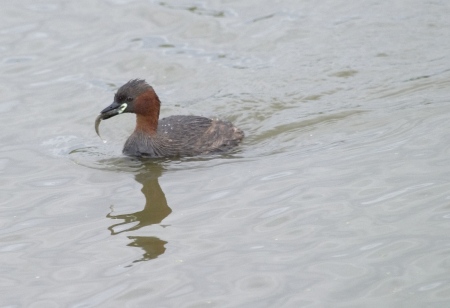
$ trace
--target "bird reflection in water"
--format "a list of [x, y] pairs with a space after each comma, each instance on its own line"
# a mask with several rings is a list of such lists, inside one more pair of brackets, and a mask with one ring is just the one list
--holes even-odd
[[129, 236], [127, 237], [133, 241], [126, 246], [139, 247], [144, 250], [144, 254], [140, 259], [133, 261], [133, 263], [150, 260], [156, 258], [164, 253], [166, 249], [164, 245], [168, 243], [156, 237], [134, 236]]
[[[165, 195], [160, 186], [158, 180], [162, 173], [163, 168], [157, 164], [153, 164], [147, 163], [139, 173], [135, 175], [135, 180], [143, 185], [141, 190], [145, 197], [145, 206], [143, 210], [136, 212], [127, 214], [113, 215], [110, 212], [106, 217], [116, 220], [122, 220], [122, 222], [111, 225], [108, 229], [112, 235], [138, 230], [143, 227], [161, 223], [172, 211], [168, 205]], [[126, 246], [138, 247], [145, 251], [141, 259], [133, 261], [133, 263], [154, 259], [163, 254], [166, 249], [164, 245], [168, 243], [156, 237], [150, 236], [127, 236], [132, 242]], [[123, 228], [130, 224], [130, 228]]]

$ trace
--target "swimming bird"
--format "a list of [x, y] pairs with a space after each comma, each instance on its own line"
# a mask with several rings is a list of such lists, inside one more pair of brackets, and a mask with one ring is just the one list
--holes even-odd
[[176, 115], [165, 118], [159, 119], [161, 102], [153, 88], [145, 80], [134, 79], [121, 86], [115, 94], [113, 103], [101, 111], [100, 115], [97, 117], [95, 127], [97, 132], [101, 120], [105, 120], [123, 113], [136, 113], [136, 127], [125, 143], [123, 150], [124, 155], [139, 157], [172, 157], [193, 156], [226, 152], [239, 144], [244, 137], [244, 132], [227, 121], [199, 116], [185, 115]]

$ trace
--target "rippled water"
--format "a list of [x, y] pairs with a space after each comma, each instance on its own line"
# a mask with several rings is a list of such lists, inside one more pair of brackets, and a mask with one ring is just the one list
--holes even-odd
[[[27, 0], [2, 4], [0, 28], [0, 145], [1, 208], [0, 213], [1, 307], [446, 307], [450, 305], [450, 219], [450, 124], [448, 120], [450, 89], [450, 7], [446, 1], [275, 1], [114, 1], [36, 2]], [[115, 90], [128, 79], [140, 77], [152, 84], [162, 100], [162, 115], [187, 114], [218, 116], [233, 122], [247, 133], [243, 145], [229, 155], [171, 160], [140, 161], [122, 156], [121, 147], [135, 124], [133, 115], [123, 115], [101, 123], [105, 145], [94, 132], [94, 117], [111, 102]]]

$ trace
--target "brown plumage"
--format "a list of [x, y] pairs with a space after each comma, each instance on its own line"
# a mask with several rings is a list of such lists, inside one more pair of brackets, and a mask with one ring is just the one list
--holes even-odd
[[153, 88], [144, 81], [136, 79], [130, 81], [121, 87], [114, 96], [114, 102], [100, 113], [99, 119], [107, 119], [124, 112], [136, 113], [136, 127], [134, 131], [125, 143], [123, 153], [130, 156], [145, 157], [171, 157], [192, 156], [225, 152], [238, 145], [244, 137], [244, 133], [229, 122], [205, 117], [180, 115], [172, 116], [159, 120], [160, 101]]

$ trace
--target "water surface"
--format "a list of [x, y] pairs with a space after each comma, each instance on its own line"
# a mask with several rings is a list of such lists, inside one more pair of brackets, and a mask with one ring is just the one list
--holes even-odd
[[[450, 96], [450, 8], [445, 1], [350, 2], [346, 1], [116, 1], [38, 2], [26, 0], [2, 5], [0, 28], [0, 145], [1, 202], [0, 215], [1, 304], [5, 307], [445, 307], [450, 304], [449, 180]], [[190, 114], [219, 117], [232, 121], [247, 133], [243, 145], [229, 155], [171, 160], [137, 160], [122, 156], [121, 147], [135, 125], [133, 115], [122, 115], [101, 123], [102, 142], [94, 132], [94, 119], [110, 103], [117, 88], [131, 78], [144, 78], [153, 85], [162, 101], [161, 115]]]

